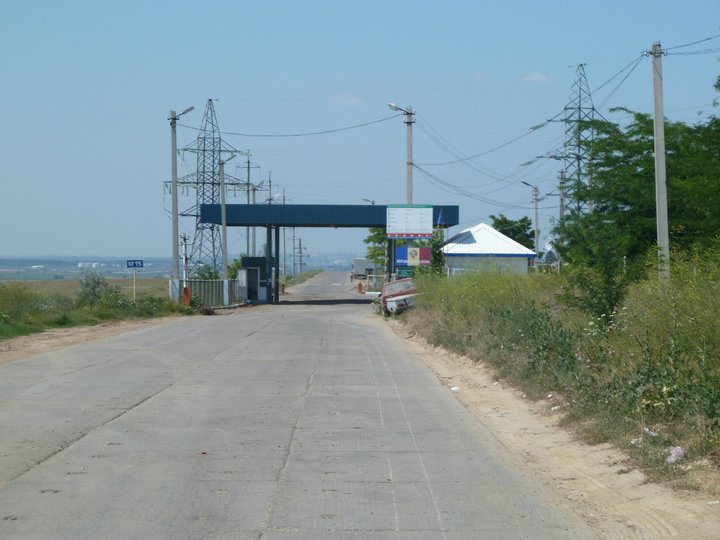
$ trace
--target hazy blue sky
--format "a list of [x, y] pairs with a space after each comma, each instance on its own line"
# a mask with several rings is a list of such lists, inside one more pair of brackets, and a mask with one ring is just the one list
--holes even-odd
[[[164, 193], [163, 182], [171, 178], [169, 112], [193, 105], [196, 110], [182, 118], [177, 140], [181, 146], [192, 144], [208, 98], [213, 98], [221, 131], [250, 134], [293, 134], [342, 128], [392, 116], [388, 101], [418, 112], [414, 133], [414, 161], [420, 165], [457, 160], [437, 143], [450, 144], [463, 156], [479, 154], [511, 140], [560, 112], [567, 104], [577, 64], [584, 63], [591, 90], [599, 87], [659, 41], [666, 49], [720, 34], [720, 3], [716, 0], [494, 1], [231, 1], [156, 1], [0, 0], [0, 46], [3, 58], [0, 91], [2, 208], [0, 212], [0, 255], [46, 255], [171, 256], [170, 196]], [[266, 138], [225, 135], [227, 143], [252, 153], [252, 181], [273, 179], [273, 194], [284, 193], [289, 203], [363, 204], [365, 198], [381, 204], [405, 202], [405, 127], [400, 117], [363, 128], [319, 136]], [[422, 168], [476, 196], [460, 196], [415, 170], [414, 203], [459, 204], [462, 228], [490, 220], [490, 215], [533, 216], [530, 190], [521, 180], [538, 185], [542, 193], [557, 193], [558, 160], [544, 159], [520, 166], [557, 148], [563, 137], [563, 124], [552, 123], [517, 142], [469, 162]], [[664, 56], [666, 117], [694, 123], [716, 113], [712, 84], [720, 72], [720, 53]], [[623, 119], [606, 111], [616, 105], [652, 113], [651, 58], [644, 58], [619, 88], [622, 75], [593, 95], [608, 119]], [[335, 251], [363, 254], [365, 230], [303, 230], [297, 232], [310, 254]], [[540, 226], [543, 239], [558, 211], [558, 197], [553, 195], [541, 202]], [[231, 257], [245, 250], [244, 230], [232, 230], [229, 241]], [[719, 39], [676, 50], [689, 52], [720, 48]], [[180, 160], [180, 176], [194, 171], [193, 156]], [[239, 157], [226, 172], [244, 176]], [[192, 235], [194, 222], [184, 219], [180, 230]]]

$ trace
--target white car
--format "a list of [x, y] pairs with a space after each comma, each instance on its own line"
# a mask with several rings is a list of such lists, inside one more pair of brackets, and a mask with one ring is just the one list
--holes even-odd
[[417, 293], [412, 293], [414, 294], [410, 294], [388, 298], [386, 302], [386, 307], [388, 312], [395, 314], [399, 313], [410, 307], [414, 304]]

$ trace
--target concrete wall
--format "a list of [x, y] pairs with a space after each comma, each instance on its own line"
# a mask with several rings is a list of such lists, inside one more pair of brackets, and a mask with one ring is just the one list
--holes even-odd
[[524, 257], [495, 257], [491, 256], [471, 257], [467, 256], [461, 257], [445, 256], [445, 266], [448, 270], [450, 274], [486, 269], [501, 270], [506, 270], [519, 273], [528, 273], [528, 258]]

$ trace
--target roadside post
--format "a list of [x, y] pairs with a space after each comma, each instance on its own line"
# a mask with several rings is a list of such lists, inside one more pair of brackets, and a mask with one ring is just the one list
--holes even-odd
[[[412, 276], [412, 268], [405, 268], [401, 270], [400, 267], [410, 267], [427, 265], [420, 262], [420, 251], [429, 248], [416, 248], [411, 244], [414, 239], [429, 240], [433, 235], [433, 205], [389, 204], [386, 211], [386, 232], [389, 248], [388, 258], [389, 264], [389, 279], [393, 281], [393, 274], [396, 278]], [[412, 242], [407, 246], [398, 246], [394, 243], [398, 240], [404, 240]], [[397, 264], [401, 254], [403, 263]], [[408, 253], [413, 255], [408, 262]], [[428, 252], [424, 251], [426, 258]]]
[[127, 268], [133, 268], [133, 302], [137, 301], [136, 300], [136, 284], [137, 268], [143, 268], [144, 264], [144, 261], [135, 259], [135, 260], [126, 260]]

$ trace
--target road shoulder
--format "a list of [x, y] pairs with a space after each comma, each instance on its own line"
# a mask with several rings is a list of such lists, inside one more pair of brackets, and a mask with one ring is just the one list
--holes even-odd
[[400, 323], [391, 319], [387, 322], [397, 334], [401, 336], [448, 390], [512, 453], [520, 458], [539, 479], [567, 502], [568, 506], [597, 532], [600, 538], [661, 538], [678, 537], [698, 540], [717, 537], [720, 526], [720, 503], [699, 493], [677, 492], [660, 485], [649, 483], [641, 472], [628, 468], [626, 455], [609, 445], [589, 446], [578, 441], [567, 431], [558, 426], [560, 414], [551, 414], [551, 403], [528, 401], [517, 391], [496, 380], [489, 370], [469, 359], [430, 345], [417, 336], [409, 335]]

